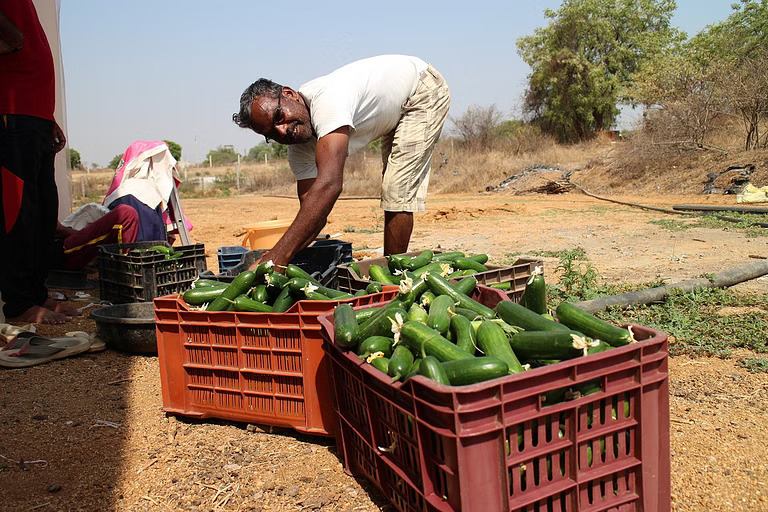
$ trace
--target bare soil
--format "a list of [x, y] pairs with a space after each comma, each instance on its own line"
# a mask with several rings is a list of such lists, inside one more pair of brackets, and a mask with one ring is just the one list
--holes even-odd
[[[386, 504], [371, 488], [345, 474], [331, 441], [299, 435], [289, 430], [271, 431], [242, 424], [168, 417], [163, 413], [157, 359], [105, 351], [22, 370], [0, 370], [0, 511], [54, 510], [225, 510], [229, 511], [378, 510]], [[768, 238], [747, 238], [737, 231], [697, 228], [673, 232], [649, 221], [669, 216], [601, 202], [576, 193], [562, 196], [515, 196], [502, 193], [431, 196], [427, 211], [417, 216], [412, 248], [449, 248], [488, 252], [494, 261], [509, 262], [520, 254], [583, 247], [603, 278], [625, 282], [644, 282], [660, 276], [672, 282], [750, 261], [750, 256], [768, 256]], [[751, 374], [731, 360], [678, 357], [670, 361], [673, 511], [684, 512], [707, 510], [752, 511], [768, 509], [768, 373]], [[245, 196], [236, 198], [185, 200], [185, 207], [195, 226], [194, 239], [206, 243], [209, 268], [216, 269], [216, 247], [240, 244], [236, 234], [255, 221], [292, 217], [298, 208], [297, 200]], [[339, 201], [324, 231], [353, 242], [358, 256], [378, 254], [381, 247], [382, 213], [376, 200]], [[623, 198], [648, 204], [669, 205], [680, 202], [726, 202], [723, 197], [648, 196]], [[83, 317], [64, 326], [41, 326], [44, 335], [95, 327], [92, 321]], [[737, 287], [749, 292], [768, 293], [768, 280], [760, 279]], [[551, 276], [557, 259], [545, 256], [545, 271]]]

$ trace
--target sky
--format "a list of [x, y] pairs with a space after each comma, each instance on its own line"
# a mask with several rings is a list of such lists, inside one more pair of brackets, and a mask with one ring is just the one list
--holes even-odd
[[[259, 2], [251, 0], [134, 0], [127, 2], [96, 0], [61, 0], [60, 25], [67, 107], [67, 131], [70, 147], [78, 149], [84, 162], [104, 165], [136, 139], [171, 139], [183, 147], [182, 161], [201, 162], [209, 150], [230, 143], [242, 154], [264, 138], [234, 125], [230, 115], [238, 110], [240, 93], [261, 76], [294, 87], [354, 60], [380, 54], [412, 54], [434, 65], [445, 77], [452, 91], [451, 116], [460, 116], [470, 105], [495, 106], [509, 117], [517, 115], [529, 68], [517, 54], [515, 41], [545, 24], [544, 8], [558, 8], [560, 0], [522, 0], [421, 2], [396, 0], [366, 4], [358, 1], [294, 2]], [[680, 0], [672, 23], [691, 35], [729, 15], [732, 0]]]

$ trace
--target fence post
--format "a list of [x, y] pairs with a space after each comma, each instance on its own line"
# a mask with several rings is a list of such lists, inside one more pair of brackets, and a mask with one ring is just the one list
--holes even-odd
[[237, 159], [236, 174], [236, 180], [238, 195], [240, 192], [240, 171], [241, 157], [238, 153]]

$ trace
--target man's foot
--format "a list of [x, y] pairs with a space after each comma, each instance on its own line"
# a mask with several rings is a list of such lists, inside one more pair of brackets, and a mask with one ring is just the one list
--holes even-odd
[[65, 323], [71, 319], [64, 314], [50, 310], [50, 309], [40, 306], [32, 306], [20, 315], [14, 318], [7, 319], [12, 322], [25, 323], [60, 324]]
[[43, 306], [48, 309], [61, 314], [68, 316], [80, 316], [81, 313], [78, 308], [69, 303], [65, 301], [58, 301], [54, 299], [49, 298], [44, 302]]

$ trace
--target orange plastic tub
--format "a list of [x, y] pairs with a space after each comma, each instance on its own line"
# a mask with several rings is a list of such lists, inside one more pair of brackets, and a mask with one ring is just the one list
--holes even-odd
[[248, 228], [241, 245], [253, 249], [271, 249], [287, 230], [292, 221], [290, 220], [273, 220], [259, 223], [253, 226]]

